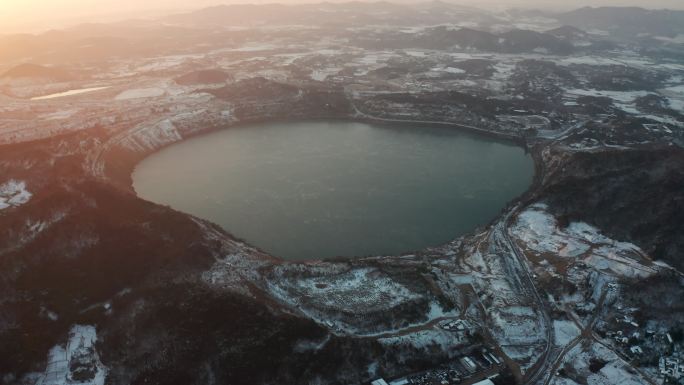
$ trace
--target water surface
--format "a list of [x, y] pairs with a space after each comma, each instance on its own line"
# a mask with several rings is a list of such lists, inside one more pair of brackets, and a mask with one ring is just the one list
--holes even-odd
[[450, 128], [375, 126], [361, 123], [316, 121], [300, 123], [271, 123], [228, 129], [189, 139], [152, 155], [139, 164], [133, 175], [134, 187], [140, 196], [213, 221], [234, 235], [274, 255], [289, 259], [312, 259], [329, 257], [398, 254], [444, 243], [493, 220], [506, 203], [526, 190], [533, 177], [533, 162], [521, 148], [486, 138], [465, 134]]

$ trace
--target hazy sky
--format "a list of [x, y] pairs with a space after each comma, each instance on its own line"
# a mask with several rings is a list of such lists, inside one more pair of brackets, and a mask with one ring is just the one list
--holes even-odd
[[[316, 0], [205, 0], [0, 0], [0, 33], [15, 32], [31, 32], [73, 24], [86, 21], [110, 21], [126, 18], [151, 16], [180, 10], [200, 8], [204, 6], [227, 3], [280, 2], [284, 3], [307, 2], [316, 2]], [[451, 0], [452, 2], [483, 7], [490, 5], [500, 6], [543, 7], [558, 7], [561, 2], [565, 7], [578, 7], [586, 5], [618, 5], [641, 6], [652, 8], [684, 8], [684, 0], [570, 0], [559, 2], [555, 0]]]

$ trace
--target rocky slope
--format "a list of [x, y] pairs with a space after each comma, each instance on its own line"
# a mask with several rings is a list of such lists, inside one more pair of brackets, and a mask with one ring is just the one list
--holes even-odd
[[649, 147], [628, 150], [619, 149], [597, 152], [566, 152], [550, 153], [548, 161], [558, 162], [545, 177], [545, 183], [536, 195], [548, 202], [554, 212], [570, 221], [579, 220], [594, 224], [616, 239], [628, 240], [637, 244], [655, 258], [665, 261], [680, 270], [684, 269], [684, 239], [681, 235], [684, 224], [684, 150], [675, 146]]

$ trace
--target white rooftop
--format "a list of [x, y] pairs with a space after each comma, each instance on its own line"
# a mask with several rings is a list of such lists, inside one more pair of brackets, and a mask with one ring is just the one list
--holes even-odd
[[472, 385], [494, 385], [494, 383], [489, 379], [485, 379], [485, 380], [478, 382]]

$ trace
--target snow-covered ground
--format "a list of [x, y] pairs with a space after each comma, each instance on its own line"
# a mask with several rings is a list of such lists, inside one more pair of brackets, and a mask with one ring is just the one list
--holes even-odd
[[[615, 91], [591, 89], [567, 89], [566, 96], [570, 98], [576, 98], [582, 96], [605, 97], [610, 98], [617, 107], [627, 113], [653, 120], [662, 123], [680, 126], [683, 124], [670, 116], [665, 116], [642, 113], [636, 106], [635, 102], [637, 98], [656, 93], [645, 91]], [[684, 111], [684, 86], [676, 86], [662, 89], [659, 93], [667, 97], [670, 106], [673, 110], [680, 111]], [[575, 102], [568, 102], [570, 105]]]
[[329, 76], [334, 75], [341, 71], [344, 68], [340, 67], [332, 67], [328, 68], [323, 68], [312, 71], [311, 77], [313, 80], [320, 81], [324, 81]]
[[[321, 306], [341, 307], [345, 310], [352, 311], [360, 306], [386, 307], [393, 307], [402, 302], [418, 297], [402, 285], [393, 281], [385, 275], [369, 269], [358, 269], [332, 277], [302, 279], [297, 285], [308, 295], [319, 297]], [[366, 293], [360, 297], [360, 292]]]
[[608, 97], [614, 102], [617, 107], [628, 113], [632, 114], [639, 115], [640, 111], [635, 106], [635, 101], [638, 97], [642, 97], [651, 94], [647, 91], [614, 91], [590, 89], [566, 89], [566, 95], [570, 97], [590, 96], [595, 97]]
[[443, 351], [447, 351], [464, 343], [465, 341], [460, 334], [438, 329], [427, 329], [408, 334], [394, 337], [380, 338], [378, 341], [384, 345], [390, 346], [405, 345], [411, 346], [414, 349], [428, 349], [433, 347], [437, 347]]
[[190, 54], [186, 55], [174, 55], [151, 58], [133, 70], [132, 74], [140, 73], [144, 72], [165, 70], [171, 68], [184, 64], [189, 61], [201, 59], [204, 57], [204, 54]]
[[636, 98], [648, 95], [650, 93], [647, 91], [615, 91], [591, 89], [569, 89], [565, 91], [568, 95], [577, 96], [609, 97], [616, 103], [628, 105], [633, 103]]
[[585, 65], [600, 66], [621, 65], [622, 63], [612, 58], [609, 58], [597, 56], [572, 56], [556, 60], [556, 63], [562, 65]]
[[544, 204], [534, 204], [521, 213], [511, 231], [512, 235], [531, 252], [541, 258], [568, 258], [570, 262], [579, 259], [589, 266], [600, 272], [617, 277], [632, 278], [642, 278], [655, 274], [658, 270], [658, 265], [639, 263], [645, 253], [632, 243], [617, 241], [602, 235], [598, 229], [588, 224], [581, 222], [573, 222], [565, 228], [560, 228], [554, 216], [547, 211], [548, 207]]
[[373, 269], [364, 268], [351, 270], [336, 274], [322, 275], [318, 277], [275, 280], [269, 284], [273, 294], [289, 302], [299, 302], [301, 298], [309, 298], [314, 301], [313, 306], [339, 310], [346, 312], [354, 312], [360, 309], [369, 310], [390, 308], [399, 304], [419, 298], [419, 296], [400, 284], [393, 281], [385, 274]]
[[45, 373], [37, 380], [36, 385], [104, 385], [107, 373], [107, 369], [102, 363], [95, 349], [95, 344], [97, 340], [97, 334], [94, 326], [82, 325], [74, 325], [69, 332], [69, 338], [65, 346], [56, 344], [49, 352]]
[[566, 320], [556, 320], [553, 322], [554, 326], [554, 341], [557, 346], [563, 346], [568, 344], [580, 334], [580, 330], [574, 322]]
[[432, 72], [441, 73], [460, 74], [464, 74], [467, 72], [466, 71], [460, 68], [447, 66], [439, 66], [441, 67], [436, 67], [431, 69], [430, 71]]
[[135, 130], [121, 141], [122, 146], [135, 151], [144, 151], [159, 148], [174, 142], [180, 141], [182, 138], [170, 119], [166, 119], [152, 125], [146, 125], [137, 130]]
[[62, 110], [58, 110], [50, 113], [43, 114], [39, 116], [40, 119], [51, 120], [58, 120], [67, 119], [71, 117], [79, 112], [79, 109], [66, 109]]
[[[470, 277], [470, 283], [487, 315], [486, 323], [491, 334], [508, 356], [519, 363], [523, 372], [534, 364], [546, 345], [547, 329], [532, 297], [518, 277], [524, 273], [520, 264], [504, 235], [505, 227], [503, 223], [497, 223], [493, 230], [476, 235], [471, 246], [464, 250], [466, 257], [458, 262], [462, 271], [467, 272]], [[465, 283], [464, 279], [458, 278], [461, 284]], [[474, 318], [481, 317], [476, 311]]]
[[10, 180], [0, 185], [0, 210], [12, 207], [18, 207], [28, 202], [33, 195], [27, 190], [25, 181]]
[[[584, 344], [579, 344], [568, 353], [561, 368], [565, 365], [574, 368], [572, 375], [560, 375], [553, 378], [551, 384], [556, 385], [576, 385], [580, 384], [591, 385], [641, 385], [650, 383], [640, 373], [635, 371], [632, 367], [621, 359], [612, 351], [600, 344], [594, 343], [588, 346]], [[592, 371], [589, 365], [593, 362], [603, 362], [604, 366], [597, 370]]]
[[[287, 265], [276, 268], [274, 277], [268, 279], [266, 285], [270, 294], [281, 302], [300, 311], [310, 318], [333, 331], [349, 334], [368, 336], [383, 336], [389, 334], [396, 334], [412, 328], [419, 327], [436, 319], [459, 315], [456, 309], [443, 309], [437, 301], [413, 290], [398, 282], [381, 270], [373, 268], [350, 268], [344, 264], [324, 264], [316, 267], [308, 266], [308, 274], [301, 274], [300, 270], [305, 270], [303, 266]], [[407, 313], [408, 308], [415, 310]]]
[[518, 363], [522, 372], [525, 373], [536, 363], [537, 359], [542, 353], [544, 349], [543, 345], [536, 344], [538, 345], [501, 345], [502, 349], [507, 356]]
[[164, 89], [157, 87], [152, 87], [148, 88], [144, 88], [132, 89], [124, 91], [118, 94], [115, 98], [115, 100], [126, 100], [135, 99], [156, 97], [161, 96], [165, 93]]
[[664, 90], [667, 92], [668, 92], [681, 95], [684, 96], [684, 85], [679, 85], [677, 86], [669, 87]]
[[541, 318], [534, 309], [530, 307], [514, 306], [492, 309], [489, 314], [492, 324], [491, 331], [498, 341], [502, 341], [507, 345], [533, 345], [539, 343], [540, 337], [544, 335], [544, 328], [541, 322]]

